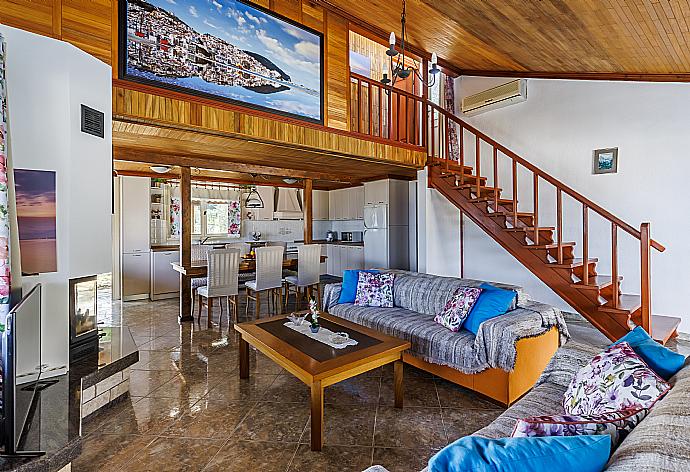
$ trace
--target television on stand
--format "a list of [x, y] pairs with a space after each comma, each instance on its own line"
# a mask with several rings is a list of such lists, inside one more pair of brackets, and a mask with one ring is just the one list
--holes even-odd
[[33, 421], [40, 416], [40, 390], [45, 387], [41, 381], [42, 365], [41, 340], [41, 285], [37, 284], [10, 311], [5, 321], [5, 331], [2, 336], [2, 426], [4, 450], [2, 455], [15, 456], [36, 456], [44, 454], [44, 451], [27, 450], [26, 443], [35, 443], [27, 439], [40, 436], [40, 421]]

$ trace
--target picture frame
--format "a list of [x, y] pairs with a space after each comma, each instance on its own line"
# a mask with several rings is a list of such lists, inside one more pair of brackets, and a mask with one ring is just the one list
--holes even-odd
[[618, 147], [614, 148], [594, 149], [593, 156], [592, 174], [608, 174], [617, 173], [618, 167]]

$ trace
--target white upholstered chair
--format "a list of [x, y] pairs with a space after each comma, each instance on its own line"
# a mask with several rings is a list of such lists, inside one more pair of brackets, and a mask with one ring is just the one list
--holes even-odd
[[[191, 262], [195, 263], [203, 262], [207, 260], [207, 254], [211, 246], [198, 244], [191, 244]], [[196, 299], [196, 295], [198, 288], [207, 284], [207, 277], [200, 277], [191, 279], [192, 297], [192, 314], [194, 310], [194, 303]]]
[[321, 245], [316, 244], [298, 246], [298, 271], [296, 276], [291, 276], [285, 277], [286, 287], [286, 305], [288, 300], [291, 288], [294, 290], [297, 308], [300, 308], [302, 294], [306, 297], [312, 296], [315, 287], [317, 294], [317, 304], [321, 299], [320, 276]]
[[235, 322], [238, 322], [238, 277], [240, 258], [240, 251], [237, 249], [215, 249], [208, 252], [208, 284], [198, 288], [197, 292], [199, 299], [198, 318], [200, 319], [203, 303], [203, 299], [207, 300], [208, 312], [208, 324], [211, 324], [213, 305], [213, 298], [220, 298], [221, 316], [220, 322], [222, 318], [222, 298], [226, 299], [228, 317], [230, 317], [230, 303], [232, 303]]
[[[225, 248], [235, 248], [240, 250], [240, 257], [249, 254], [251, 250], [251, 244], [244, 242], [236, 242], [234, 243], [229, 243], [225, 244]], [[244, 272], [239, 274], [238, 278], [240, 287], [243, 287], [246, 282], [252, 280], [256, 278], [256, 272]]]
[[245, 283], [247, 295], [246, 315], [248, 312], [248, 307], [250, 299], [255, 301], [255, 313], [257, 320], [260, 315], [260, 297], [262, 293], [268, 293], [269, 311], [271, 299], [275, 309], [276, 303], [276, 295], [281, 307], [281, 312], [283, 307], [282, 288], [283, 290], [282, 271], [284, 248], [281, 246], [269, 246], [255, 249], [256, 261], [256, 279]]

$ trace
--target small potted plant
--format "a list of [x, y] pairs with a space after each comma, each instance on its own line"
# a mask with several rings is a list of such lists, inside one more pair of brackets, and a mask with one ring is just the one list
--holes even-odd
[[319, 318], [319, 314], [316, 301], [312, 296], [309, 303], [311, 323], [310, 328], [312, 333], [316, 333], [320, 330]]

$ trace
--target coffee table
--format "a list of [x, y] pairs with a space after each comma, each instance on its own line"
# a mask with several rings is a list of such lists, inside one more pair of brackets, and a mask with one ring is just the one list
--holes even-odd
[[311, 450], [320, 452], [323, 442], [323, 418], [324, 388], [339, 382], [390, 363], [394, 363], [394, 381], [395, 407], [403, 408], [403, 352], [411, 347], [409, 342], [386, 335], [340, 318], [325, 313], [320, 315], [320, 325], [334, 332], [346, 332], [353, 339], [358, 341], [358, 345], [337, 349], [296, 331], [284, 325], [288, 320], [286, 314], [235, 325], [235, 329], [241, 334], [239, 346], [239, 374], [242, 379], [249, 378], [249, 345], [251, 345], [310, 387], [311, 395]]

